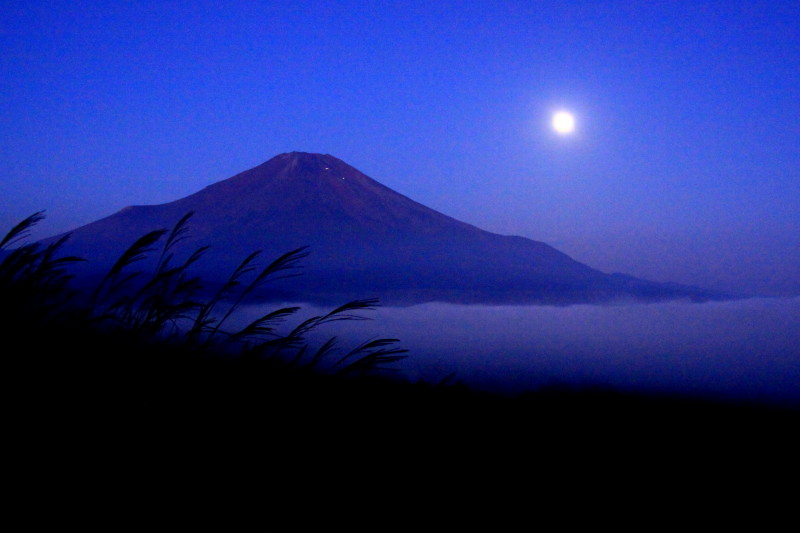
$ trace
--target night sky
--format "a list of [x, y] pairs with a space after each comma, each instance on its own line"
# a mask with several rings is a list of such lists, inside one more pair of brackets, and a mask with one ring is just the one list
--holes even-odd
[[[365, 1], [251, 2], [129, 2], [4, 0], [0, 6], [0, 220], [3, 230], [39, 209], [48, 212], [38, 236], [58, 233], [106, 216], [127, 205], [168, 203], [288, 151], [328, 152], [397, 191], [446, 214], [497, 233], [521, 235], [546, 242], [595, 268], [653, 279], [771, 294], [800, 294], [800, 4], [797, 0], [686, 2], [580, 1], [373, 2]], [[559, 136], [550, 125], [553, 113], [563, 108], [575, 114], [575, 133]]]

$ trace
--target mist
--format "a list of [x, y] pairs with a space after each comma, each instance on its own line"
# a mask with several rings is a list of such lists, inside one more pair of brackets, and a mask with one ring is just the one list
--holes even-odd
[[[454, 372], [457, 379], [477, 389], [514, 393], [549, 385], [577, 387], [609, 387], [623, 391], [800, 406], [800, 298], [755, 298], [724, 302], [693, 303], [682, 301], [646, 304], [547, 306], [484, 306], [431, 303], [405, 307], [384, 307], [362, 315], [372, 320], [335, 323], [319, 331], [315, 342], [336, 335], [342, 348], [353, 348], [358, 342], [378, 337], [398, 338], [401, 346], [410, 350], [408, 358], [397, 365], [402, 375], [410, 379], [437, 382]], [[303, 308], [297, 319], [331, 310], [299, 303]], [[241, 319], [254, 318], [265, 307], [255, 306], [245, 310]]]

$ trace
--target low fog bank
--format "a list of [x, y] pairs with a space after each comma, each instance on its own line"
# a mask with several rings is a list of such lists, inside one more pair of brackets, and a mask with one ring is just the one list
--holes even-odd
[[[480, 389], [517, 392], [543, 385], [606, 386], [640, 392], [673, 393], [715, 398], [728, 398], [800, 406], [800, 298], [756, 298], [736, 301], [699, 303], [681, 302], [642, 304], [550, 306], [487, 306], [432, 303], [400, 308], [382, 307], [362, 314], [373, 320], [335, 323], [317, 332], [320, 339], [336, 335], [344, 349], [374, 337], [400, 338], [400, 345], [410, 350], [408, 359], [399, 364], [406, 377], [436, 382], [454, 371], [459, 380]], [[332, 310], [299, 303], [303, 308], [299, 318]], [[273, 306], [248, 308], [246, 316], [253, 317]]]

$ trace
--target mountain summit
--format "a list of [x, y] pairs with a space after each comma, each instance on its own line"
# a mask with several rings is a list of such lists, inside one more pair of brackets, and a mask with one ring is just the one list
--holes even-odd
[[74, 230], [65, 251], [88, 258], [102, 271], [137, 238], [154, 229], [170, 228], [188, 212], [195, 212], [189, 223], [189, 237], [181, 245], [187, 255], [200, 246], [211, 246], [205, 257], [197, 265], [199, 274], [208, 282], [224, 281], [244, 257], [259, 249], [270, 260], [292, 249], [309, 246], [309, 252], [300, 277], [280, 281], [275, 287], [282, 295], [310, 299], [379, 297], [385, 302], [414, 302], [436, 300], [467, 302], [524, 303], [543, 302], [566, 303], [630, 298], [663, 299], [683, 297], [706, 298], [713, 295], [700, 289], [640, 280], [625, 275], [607, 275], [576, 261], [548, 245], [525, 238], [491, 233], [444, 215], [395, 192], [331, 155], [296, 152], [280, 154], [256, 167], [209, 186], [189, 196], [163, 205], [127, 207], [112, 215]]

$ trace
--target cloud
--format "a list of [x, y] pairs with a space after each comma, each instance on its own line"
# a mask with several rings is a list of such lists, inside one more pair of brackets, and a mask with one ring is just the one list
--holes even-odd
[[[371, 321], [333, 324], [330, 329], [318, 332], [320, 336], [337, 335], [343, 345], [374, 337], [396, 337], [411, 353], [401, 366], [408, 377], [436, 381], [451, 372], [474, 386], [496, 390], [519, 391], [550, 383], [577, 385], [604, 385], [623, 389], [745, 399], [800, 405], [800, 297], [703, 303], [675, 302], [652, 304], [549, 306], [470, 306], [434, 303], [401, 308], [380, 308], [369, 315]], [[326, 310], [304, 306], [303, 314], [321, 313]]]

